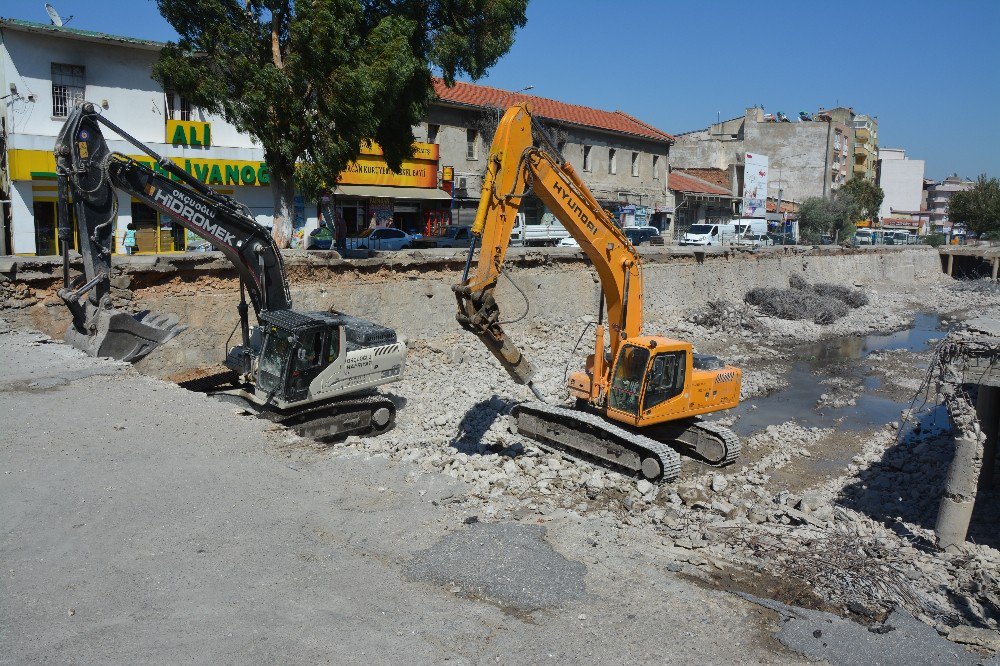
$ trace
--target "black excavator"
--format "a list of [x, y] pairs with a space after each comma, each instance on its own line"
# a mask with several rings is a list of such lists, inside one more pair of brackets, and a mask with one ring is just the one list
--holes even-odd
[[[294, 310], [282, 258], [268, 230], [256, 222], [246, 206], [200, 182], [170, 160], [161, 156], [101, 115], [92, 103], [81, 103], [71, 112], [55, 144], [58, 185], [58, 232], [63, 250], [63, 287], [57, 291], [73, 316], [64, 340], [88, 354], [136, 362], [187, 328], [175, 316], [146, 313], [135, 315], [113, 308], [111, 292], [111, 245], [117, 213], [117, 189], [155, 209], [211, 243], [234, 264], [240, 279], [241, 300], [238, 306], [242, 341], [227, 352], [225, 364], [229, 371], [227, 385], [213, 392], [240, 398], [267, 418], [295, 428], [300, 434], [323, 439], [352, 433], [382, 432], [394, 425], [395, 403], [374, 391], [376, 386], [401, 380], [407, 349], [392, 329], [335, 311], [304, 312]], [[102, 125], [155, 161], [156, 169], [109, 148], [102, 131]], [[77, 223], [77, 241], [85, 273], [70, 279], [71, 207]], [[249, 310], [252, 305], [258, 323], [250, 325]]]

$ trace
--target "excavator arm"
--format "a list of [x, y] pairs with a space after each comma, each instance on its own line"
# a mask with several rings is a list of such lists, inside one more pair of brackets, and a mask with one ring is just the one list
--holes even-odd
[[[291, 299], [280, 253], [269, 233], [252, 218], [246, 208], [234, 200], [217, 193], [100, 115], [92, 103], [83, 103], [72, 111], [58, 137], [55, 148], [57, 170], [59, 235], [63, 245], [64, 287], [57, 292], [72, 312], [73, 321], [67, 333], [67, 341], [93, 355], [106, 356], [135, 362], [184, 329], [174, 318], [147, 314], [137, 317], [112, 309], [110, 290], [111, 242], [118, 204], [117, 189], [159, 211], [214, 245], [234, 264], [255, 311], [290, 309]], [[125, 155], [111, 151], [102, 133], [102, 124], [154, 161], [158, 171]], [[84, 275], [72, 283], [69, 276], [70, 204], [77, 220], [78, 245], [84, 263]], [[247, 308], [245, 300], [239, 305], [244, 334], [247, 338]]]
[[[610, 335], [611, 357], [615, 357], [622, 340], [641, 334], [643, 313], [642, 298], [643, 291], [641, 263], [635, 249], [585, 186], [571, 165], [561, 157], [544, 130], [533, 118], [527, 105], [517, 105], [507, 111], [498, 126], [490, 151], [477, 214], [472, 231], [481, 241], [478, 263], [472, 273], [474, 243], [470, 250], [462, 283], [453, 287], [458, 300], [458, 321], [466, 329], [476, 334], [494, 354], [513, 379], [532, 388], [534, 369], [504, 330], [495, 296], [495, 290], [509, 245], [511, 233], [521, 201], [528, 192], [533, 192], [557, 218], [578, 243], [598, 272]], [[599, 326], [591, 376], [599, 382], [603, 376], [605, 334], [603, 321]], [[548, 146], [546, 151], [533, 145], [533, 133]]]

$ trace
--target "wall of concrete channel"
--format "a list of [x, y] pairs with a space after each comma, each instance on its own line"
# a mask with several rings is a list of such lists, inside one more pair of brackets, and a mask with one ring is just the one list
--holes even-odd
[[[694, 252], [689, 248], [644, 248], [647, 322], [669, 322], [714, 299], [740, 300], [749, 289], [758, 286], [788, 286], [788, 276], [796, 274], [808, 280], [862, 285], [927, 283], [944, 278], [938, 254], [931, 247], [865, 248], [776, 247], [747, 251]], [[465, 254], [461, 251], [435, 250], [384, 254], [375, 258], [344, 261], [328, 253], [289, 253], [285, 259], [296, 309], [337, 309], [391, 326], [407, 339], [429, 339], [458, 332], [451, 285], [459, 280]], [[115, 302], [131, 309], [176, 314], [191, 327], [138, 365], [140, 370], [162, 377], [220, 362], [224, 356], [223, 343], [237, 324], [238, 283], [230, 264], [218, 253], [152, 257], [115, 257]], [[535, 319], [573, 321], [596, 312], [597, 276], [581, 252], [563, 247], [543, 250], [511, 248], [506, 273], [531, 299], [531, 317], [509, 328], [516, 336]], [[54, 293], [62, 277], [58, 258], [0, 258], [0, 315], [14, 323], [31, 326], [60, 338], [67, 324], [67, 313]], [[499, 289], [500, 304], [511, 317], [523, 311], [523, 298], [502, 278]]]

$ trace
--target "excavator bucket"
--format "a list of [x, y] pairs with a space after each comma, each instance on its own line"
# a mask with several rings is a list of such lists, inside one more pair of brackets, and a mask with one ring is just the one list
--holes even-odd
[[156, 315], [147, 311], [134, 315], [118, 310], [97, 309], [93, 311], [83, 332], [74, 325], [70, 326], [65, 336], [66, 342], [92, 356], [112, 358], [128, 362], [138, 361], [161, 345], [185, 330], [187, 326], [179, 323], [176, 315]]

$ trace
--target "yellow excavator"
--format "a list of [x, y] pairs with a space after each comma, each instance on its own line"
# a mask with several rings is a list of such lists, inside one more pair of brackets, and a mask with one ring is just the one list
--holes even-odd
[[[730, 429], [702, 420], [698, 416], [738, 406], [742, 375], [741, 369], [723, 363], [718, 358], [694, 353], [690, 342], [643, 333], [643, 271], [639, 254], [559, 151], [527, 104], [510, 107], [499, 124], [492, 143], [462, 282], [452, 287], [458, 300], [458, 323], [481, 339], [517, 383], [529, 386], [539, 400], [519, 404], [512, 410], [519, 432], [552, 447], [603, 462], [651, 480], [671, 481], [680, 474], [680, 451], [710, 465], [723, 466], [736, 460], [741, 449], [738, 437]], [[576, 399], [576, 408], [547, 405], [533, 383], [534, 368], [504, 331], [495, 293], [520, 203], [532, 191], [565, 227], [596, 268], [601, 287], [595, 346], [583, 370], [573, 372], [568, 381], [569, 394]], [[481, 241], [478, 262], [472, 273], [476, 240]]]

